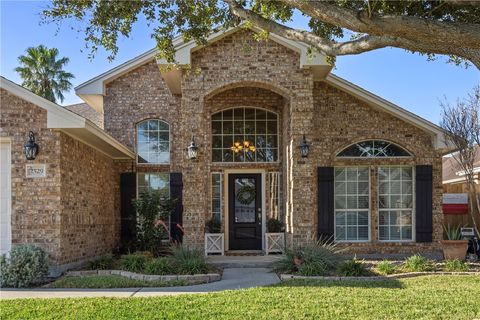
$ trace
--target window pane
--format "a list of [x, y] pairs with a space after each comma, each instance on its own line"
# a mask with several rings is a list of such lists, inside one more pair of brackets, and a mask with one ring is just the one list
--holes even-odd
[[211, 199], [212, 203], [211, 208], [212, 212], [212, 218], [219, 220], [217, 221], [221, 221], [222, 215], [222, 194], [221, 189], [222, 191], [221, 178], [221, 173], [212, 173], [212, 184]]
[[159, 120], [151, 119], [152, 120], [147, 120], [137, 124], [137, 159], [138, 163], [147, 163], [168, 164], [170, 161], [170, 147], [169, 124]]
[[386, 241], [405, 241], [412, 240], [413, 218], [413, 180], [412, 167], [379, 167], [379, 176], [383, 177], [379, 184], [379, 239]]
[[337, 157], [406, 157], [411, 156], [408, 152], [399, 146], [392, 143], [386, 141], [376, 140], [366, 140], [357, 143], [346, 148], [337, 154]]
[[369, 237], [369, 200], [370, 194], [369, 175], [369, 171], [368, 167], [349, 167], [347, 168], [336, 168], [334, 173], [335, 179], [334, 186], [335, 190], [335, 237], [337, 241], [368, 241]]
[[[221, 117], [216, 114], [212, 116], [212, 153], [215, 153], [214, 149], [220, 148], [218, 135], [222, 137], [222, 148], [229, 149], [236, 147], [236, 153], [232, 153], [226, 157], [226, 153], [222, 156], [222, 161], [229, 162], [274, 162], [278, 160], [278, 116], [274, 113], [268, 112], [264, 110], [249, 108], [236, 108], [223, 111]], [[218, 155], [212, 156], [212, 158], [218, 158]]]

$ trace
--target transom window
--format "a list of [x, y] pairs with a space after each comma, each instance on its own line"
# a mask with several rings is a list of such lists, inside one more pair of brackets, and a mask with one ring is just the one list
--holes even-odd
[[413, 167], [379, 167], [379, 240], [384, 241], [413, 241]]
[[261, 109], [251, 108], [236, 108], [222, 111], [212, 115], [212, 156], [213, 162], [274, 162], [278, 160], [278, 118], [277, 114]]
[[366, 140], [354, 144], [346, 148], [337, 154], [337, 157], [365, 157], [369, 158], [390, 157], [408, 157], [412, 155], [401, 147], [397, 145], [390, 142], [379, 140]]
[[170, 162], [170, 131], [169, 124], [161, 120], [155, 119], [150, 119], [138, 123], [137, 128], [137, 159], [138, 163], [167, 164]]
[[344, 242], [360, 242], [369, 240], [370, 184], [369, 167], [347, 167], [345, 168], [335, 168], [334, 195], [335, 193], [335, 241]]

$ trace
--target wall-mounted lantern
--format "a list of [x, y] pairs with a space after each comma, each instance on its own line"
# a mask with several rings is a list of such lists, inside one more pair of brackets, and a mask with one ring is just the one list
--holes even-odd
[[187, 149], [187, 156], [189, 160], [196, 160], [198, 155], [198, 148], [195, 142], [194, 137], [195, 136], [192, 136], [192, 140], [190, 144]]
[[308, 156], [310, 146], [307, 141], [305, 135], [303, 135], [303, 138], [301, 142], [299, 147], [300, 149], [300, 153], [302, 158], [307, 158]]
[[29, 131], [29, 139], [24, 145], [24, 153], [26, 157], [27, 160], [35, 160], [39, 150], [39, 147], [37, 143], [35, 143], [35, 136], [33, 132], [34, 131]]

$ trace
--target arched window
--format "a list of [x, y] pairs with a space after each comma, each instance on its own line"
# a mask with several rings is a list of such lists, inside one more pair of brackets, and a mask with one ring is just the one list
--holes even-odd
[[138, 163], [165, 164], [170, 164], [170, 131], [169, 124], [161, 120], [155, 119], [148, 119], [137, 124], [137, 159]]
[[397, 145], [387, 141], [377, 140], [366, 140], [354, 144], [344, 149], [337, 154], [337, 157], [360, 157], [371, 158], [394, 157], [410, 157], [411, 155], [408, 151]]
[[212, 158], [213, 162], [274, 162], [278, 160], [278, 114], [261, 109], [241, 107], [222, 111], [212, 115]]

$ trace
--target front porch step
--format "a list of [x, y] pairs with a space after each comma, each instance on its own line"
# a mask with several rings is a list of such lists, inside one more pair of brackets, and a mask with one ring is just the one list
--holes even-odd
[[208, 256], [207, 259], [208, 263], [218, 267], [227, 268], [271, 268], [275, 262], [281, 259], [281, 255], [255, 256]]
[[233, 251], [227, 251], [226, 250], [225, 255], [230, 256], [263, 256], [264, 254], [265, 253], [261, 250], [235, 250]]

